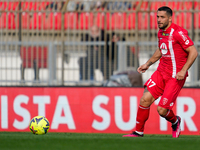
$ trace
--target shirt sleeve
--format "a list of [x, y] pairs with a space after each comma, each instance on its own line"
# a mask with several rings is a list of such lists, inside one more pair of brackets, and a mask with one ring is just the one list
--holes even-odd
[[188, 35], [188, 34], [187, 30], [179, 30], [176, 35], [176, 38], [179, 43], [184, 50], [193, 45], [194, 45], [193, 41], [192, 41]]

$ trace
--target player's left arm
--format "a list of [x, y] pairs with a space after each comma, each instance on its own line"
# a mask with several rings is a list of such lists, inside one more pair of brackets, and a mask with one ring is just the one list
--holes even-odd
[[194, 45], [190, 46], [184, 51], [188, 52], [188, 56], [187, 60], [185, 64], [181, 70], [181, 71], [176, 74], [176, 79], [179, 80], [183, 80], [185, 77], [186, 73], [191, 66], [194, 62], [198, 55], [198, 53]]

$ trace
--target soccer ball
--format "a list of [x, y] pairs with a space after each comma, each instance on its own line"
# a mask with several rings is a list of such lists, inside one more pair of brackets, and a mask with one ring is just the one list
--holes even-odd
[[38, 135], [46, 134], [48, 131], [50, 127], [50, 124], [48, 120], [46, 120], [48, 119], [42, 116], [37, 116], [33, 118], [32, 118], [29, 125], [29, 128], [32, 133]]

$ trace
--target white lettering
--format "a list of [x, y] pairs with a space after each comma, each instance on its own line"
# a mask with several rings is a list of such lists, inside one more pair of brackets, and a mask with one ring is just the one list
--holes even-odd
[[1, 97], [1, 128], [4, 129], [8, 129], [8, 97], [3, 95]]
[[136, 120], [137, 108], [137, 97], [135, 96], [131, 96], [130, 99], [130, 115], [129, 120], [128, 122], [124, 122], [123, 119], [122, 113], [123, 115], [122, 108], [122, 97], [120, 96], [116, 96], [115, 99], [115, 121], [118, 128], [124, 131], [128, 131], [134, 128], [136, 124]]
[[50, 104], [50, 96], [33, 96], [33, 102], [34, 104], [38, 104], [38, 115], [41, 116], [45, 116], [46, 115], [45, 112], [45, 104]]
[[[190, 132], [191, 131], [197, 131], [197, 128], [193, 120], [192, 119], [192, 118], [194, 115], [196, 111], [196, 105], [194, 100], [190, 97], [178, 97], [177, 100], [177, 114], [181, 116], [181, 128], [184, 132], [184, 123], [186, 124]], [[184, 111], [184, 106], [187, 106], [188, 108], [188, 110], [186, 111]]]
[[[188, 40], [186, 36], [185, 35], [182, 31], [177, 32], [179, 33], [183, 40], [184, 41]], [[185, 44], [187, 45], [186, 42]], [[188, 41], [188, 42], [189, 42], [190, 41]]]
[[23, 118], [23, 121], [17, 121], [19, 120], [15, 119], [13, 125], [16, 129], [26, 129], [28, 127], [30, 119], [30, 114], [28, 110], [22, 107], [21, 106], [22, 103], [28, 104], [29, 99], [30, 98], [24, 95], [20, 95], [16, 97], [14, 101], [13, 108], [15, 113]]
[[[67, 124], [69, 129], [76, 129], [72, 114], [70, 108], [70, 104], [69, 106], [68, 100], [66, 96], [59, 96], [55, 111], [52, 122], [51, 129], [58, 129], [59, 124]], [[62, 109], [64, 112], [64, 116], [60, 116], [62, 115]]]
[[102, 106], [99, 105], [103, 104], [107, 105], [109, 100], [109, 98], [108, 97], [103, 95], [100, 95], [96, 97], [95, 98], [93, 102], [92, 107], [94, 114], [95, 114], [101, 117], [102, 119], [102, 121], [100, 122], [96, 120], [93, 121], [92, 126], [94, 129], [99, 130], [104, 130], [108, 128], [110, 124], [110, 117], [111, 119], [109, 112], [106, 110], [100, 107]]
[[186, 40], [185, 44], [188, 45], [189, 44], [189, 40]]
[[148, 83], [147, 84], [148, 87], [150, 88], [156, 85], [156, 83], [150, 78]]

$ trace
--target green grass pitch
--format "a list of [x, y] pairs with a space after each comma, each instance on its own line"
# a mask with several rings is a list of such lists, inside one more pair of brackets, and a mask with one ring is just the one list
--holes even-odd
[[35, 135], [29, 132], [0, 132], [0, 150], [130, 150], [171, 150], [194, 150], [199, 149], [200, 143], [200, 136], [189, 136], [181, 135], [179, 138], [175, 139], [172, 138], [171, 135], [146, 135], [141, 138], [122, 138], [122, 134], [100, 134], [66, 133], [48, 133], [45, 135]]

